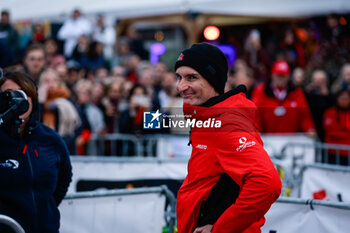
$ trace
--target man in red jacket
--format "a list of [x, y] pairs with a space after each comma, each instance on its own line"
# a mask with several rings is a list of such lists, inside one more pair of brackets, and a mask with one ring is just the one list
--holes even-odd
[[[245, 87], [241, 86], [224, 93], [224, 88], [227, 77], [228, 64], [225, 55], [215, 46], [205, 43], [195, 44], [190, 48], [183, 51], [176, 62], [175, 67], [177, 78], [177, 88], [184, 100], [183, 110], [186, 116], [190, 116], [187, 120], [195, 122], [192, 126], [190, 140], [192, 147], [192, 153], [188, 166], [188, 173], [178, 193], [177, 204], [178, 233], [206, 233], [261, 232], [260, 228], [265, 222], [264, 215], [269, 209], [272, 203], [279, 197], [281, 189], [281, 182], [277, 172], [267, 153], [263, 148], [263, 143], [256, 129], [255, 122], [257, 111], [255, 104], [246, 98], [244, 93]], [[203, 127], [207, 121], [216, 123], [206, 125], [210, 127]]]
[[316, 132], [312, 116], [303, 91], [299, 88], [294, 88], [290, 81], [290, 71], [288, 63], [282, 59], [273, 63], [271, 79], [267, 80], [267, 82], [255, 88], [252, 94], [252, 99], [259, 109], [260, 115], [259, 113], [260, 121], [259, 130], [264, 133], [294, 133], [303, 132], [312, 137], [316, 137]]

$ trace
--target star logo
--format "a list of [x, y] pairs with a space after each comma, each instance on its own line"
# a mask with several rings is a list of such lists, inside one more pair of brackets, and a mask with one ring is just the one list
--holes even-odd
[[152, 117], [153, 117], [151, 121], [152, 122], [155, 120], [159, 121], [159, 117], [163, 114], [159, 113], [159, 111], [158, 109], [155, 113], [151, 113]]
[[160, 118], [162, 115], [163, 114], [159, 112], [159, 110], [155, 111], [157, 112], [144, 112], [143, 119], [143, 128], [146, 129], [160, 129], [161, 127], [161, 122]]

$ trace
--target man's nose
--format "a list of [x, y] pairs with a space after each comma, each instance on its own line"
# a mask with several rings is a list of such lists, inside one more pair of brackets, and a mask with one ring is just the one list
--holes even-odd
[[185, 91], [188, 87], [188, 86], [184, 80], [182, 79], [183, 80], [177, 81], [177, 87], [176, 85], [178, 92], [182, 93], [181, 92]]

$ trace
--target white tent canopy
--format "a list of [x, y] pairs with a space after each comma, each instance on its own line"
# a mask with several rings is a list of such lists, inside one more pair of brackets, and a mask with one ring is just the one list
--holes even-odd
[[144, 17], [185, 13], [190, 12], [223, 15], [249, 16], [270, 17], [298, 17], [319, 15], [323, 15], [331, 13], [345, 13], [350, 12], [350, 0], [299, 0], [238, 0], [99, 0], [62, 0], [58, 1], [36, 0], [1, 0], [0, 9], [5, 9], [9, 10], [14, 21], [56, 19], [69, 16], [74, 8], [79, 8], [84, 13], [89, 15], [103, 13], [110, 15], [116, 18], [123, 18]]

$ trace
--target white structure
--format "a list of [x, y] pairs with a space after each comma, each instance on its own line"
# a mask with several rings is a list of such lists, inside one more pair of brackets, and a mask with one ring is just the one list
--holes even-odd
[[79, 8], [86, 14], [90, 14], [105, 13], [120, 18], [144, 17], [177, 14], [181, 14], [189, 12], [196, 12], [206, 14], [243, 16], [274, 17], [282, 18], [321, 15], [331, 13], [342, 13], [350, 11], [350, 1], [344, 0], [320, 0], [316, 1], [312, 0], [267, 0], [263, 1], [257, 0], [249, 0], [245, 1], [237, 0], [164, 0], [160, 1], [156, 0], [131, 0], [127, 1], [115, 0], [93, 1], [87, 0], [65, 0], [50, 2], [43, 0], [1, 0], [1, 9], [8, 9], [11, 13], [12, 17], [15, 21], [20, 20], [47, 19], [58, 18], [63, 16], [67, 17], [72, 12], [73, 8]]

